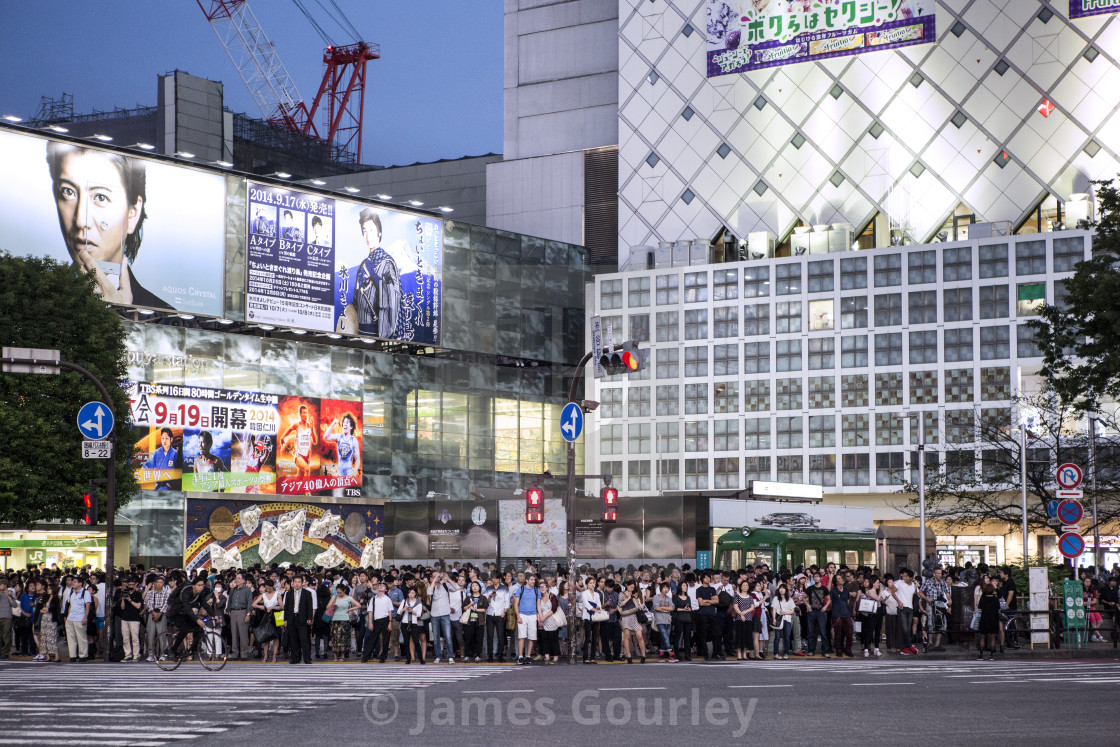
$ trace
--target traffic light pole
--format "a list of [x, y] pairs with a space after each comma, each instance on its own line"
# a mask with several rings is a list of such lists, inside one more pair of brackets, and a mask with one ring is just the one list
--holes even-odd
[[[569, 644], [569, 663], [574, 664], [576, 660], [576, 647], [578, 628], [582, 627], [582, 620], [577, 614], [577, 599], [576, 582], [577, 576], [576, 563], [574, 502], [575, 498], [575, 440], [568, 442], [567, 465], [567, 481], [564, 502], [567, 519], [566, 538], [568, 550], [568, 574], [569, 624], [568, 638]], [[569, 391], [569, 402], [577, 402], [578, 388], [583, 376], [583, 369], [592, 359], [594, 352], [587, 352], [577, 365]]]

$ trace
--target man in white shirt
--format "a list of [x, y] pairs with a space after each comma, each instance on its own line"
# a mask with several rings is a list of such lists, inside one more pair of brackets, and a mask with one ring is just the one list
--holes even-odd
[[449, 593], [450, 619], [452, 634], [451, 642], [452, 654], [463, 651], [463, 627], [460, 621], [463, 609], [463, 601], [464, 587], [459, 584], [459, 575], [453, 575], [449, 582], [450, 589]]
[[440, 663], [442, 659], [441, 646], [441, 640], [447, 655], [448, 663], [454, 664], [453, 651], [453, 643], [451, 637], [451, 592], [458, 592], [457, 584], [453, 585], [445, 574], [439, 570], [433, 573], [431, 583], [428, 587], [427, 592], [430, 602], [430, 616], [431, 620], [433, 649], [436, 663]]
[[93, 601], [89, 591], [82, 588], [81, 581], [75, 576], [71, 581], [71, 592], [64, 609], [65, 613], [65, 629], [70, 661], [88, 661], [88, 641], [86, 632], [88, 620]]
[[387, 592], [388, 588], [386, 583], [380, 582], [377, 593], [370, 601], [367, 610], [367, 621], [368, 631], [361, 659], [363, 664], [376, 655], [381, 663], [385, 663], [389, 650], [390, 643], [389, 628], [390, 621], [393, 610], [393, 604]]
[[899, 603], [898, 615], [900, 624], [902, 628], [902, 641], [903, 645], [900, 651], [901, 655], [915, 655], [919, 652], [913, 645], [911, 636], [914, 613], [914, 598], [918, 588], [913, 581], [913, 574], [907, 569], [901, 569], [900, 578], [895, 584], [896, 589], [895, 596]]
[[499, 662], [504, 661], [506, 642], [505, 615], [510, 603], [509, 591], [495, 571], [490, 577], [485, 594], [488, 599], [486, 622], [486, 648], [488, 656], [488, 662], [493, 662], [496, 656]]

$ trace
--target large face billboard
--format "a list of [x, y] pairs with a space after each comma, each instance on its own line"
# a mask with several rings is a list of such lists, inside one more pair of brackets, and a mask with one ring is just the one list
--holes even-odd
[[247, 316], [249, 321], [285, 325], [318, 331], [433, 344], [439, 344], [442, 264], [442, 223], [435, 219], [335, 199], [319, 195], [250, 182], [248, 208], [248, 279]]
[[129, 383], [130, 416], [134, 427], [133, 465], [139, 485], [144, 489], [289, 495], [326, 494], [360, 497], [362, 480], [361, 462], [362, 402], [349, 401], [167, 384]]
[[76, 264], [94, 276], [99, 293], [110, 303], [215, 316], [222, 316], [226, 187], [222, 176], [77, 144], [0, 130], [0, 249], [16, 256], [34, 255]]
[[882, 50], [935, 41], [935, 0], [707, 0], [707, 76], [711, 77], [795, 63]]

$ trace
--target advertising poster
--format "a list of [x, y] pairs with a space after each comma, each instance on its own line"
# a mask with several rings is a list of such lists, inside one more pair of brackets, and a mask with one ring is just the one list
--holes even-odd
[[1069, 15], [1071, 19], [1095, 15], [1113, 13], [1120, 13], [1120, 0], [1070, 0]]
[[278, 187], [249, 183], [248, 288], [247, 314], [250, 320], [327, 332], [438, 345], [442, 287], [442, 224], [440, 220]]
[[935, 42], [935, 0], [707, 0], [707, 76], [712, 77], [795, 63]]
[[382, 506], [293, 502], [285, 499], [237, 500], [188, 499], [187, 504], [184, 568], [188, 570], [233, 567], [250, 567], [255, 564], [287, 563], [324, 567], [380, 565], [383, 558], [384, 510]]
[[95, 277], [98, 292], [108, 303], [221, 317], [224, 292], [225, 179], [218, 175], [79, 144], [0, 130], [0, 249], [14, 256], [36, 256], [76, 264]]
[[260, 494], [332, 494], [340, 496], [361, 496], [361, 438], [362, 402], [358, 402], [164, 384], [129, 383], [128, 390], [135, 437], [132, 462], [141, 489]]
[[792, 529], [831, 531], [874, 532], [873, 510], [869, 508], [802, 503], [782, 503], [778, 502], [712, 498], [710, 502], [710, 525], [714, 527], [740, 528], [745, 526], [785, 530]]

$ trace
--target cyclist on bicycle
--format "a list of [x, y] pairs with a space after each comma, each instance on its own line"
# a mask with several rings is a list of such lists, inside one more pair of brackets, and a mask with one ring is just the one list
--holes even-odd
[[[171, 651], [178, 651], [179, 647], [189, 634], [204, 628], [204, 622], [209, 613], [207, 602], [210, 596], [206, 588], [205, 576], [200, 576], [191, 584], [181, 586], [172, 597], [168, 616], [178, 631]], [[188, 655], [193, 655], [196, 651], [202, 636], [194, 635]]]

